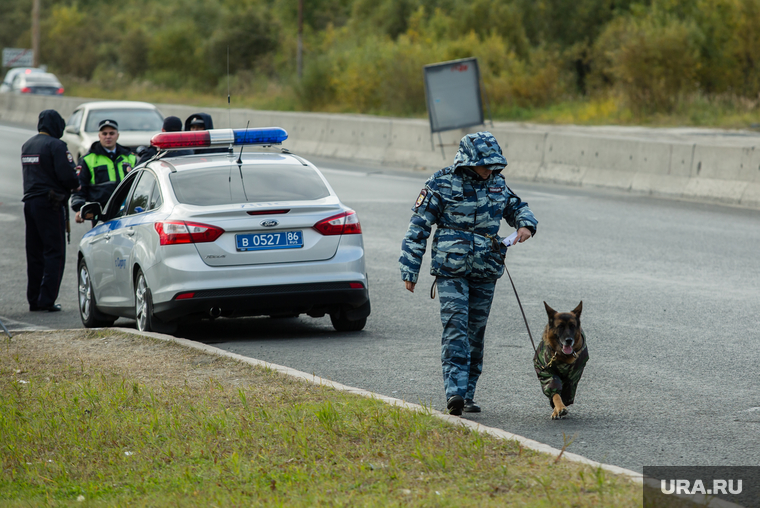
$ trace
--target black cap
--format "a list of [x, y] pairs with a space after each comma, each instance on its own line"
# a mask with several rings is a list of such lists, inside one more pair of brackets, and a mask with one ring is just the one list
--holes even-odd
[[190, 125], [203, 125], [205, 128], [205, 122], [203, 118], [199, 117], [195, 117], [190, 123]]
[[181, 119], [175, 116], [169, 116], [164, 119], [163, 125], [163, 129], [167, 132], [177, 132], [182, 130], [182, 123]]
[[104, 127], [111, 127], [118, 131], [118, 124], [116, 121], [109, 119], [105, 119], [101, 121], [100, 121], [98, 125], [98, 130], [100, 131]]

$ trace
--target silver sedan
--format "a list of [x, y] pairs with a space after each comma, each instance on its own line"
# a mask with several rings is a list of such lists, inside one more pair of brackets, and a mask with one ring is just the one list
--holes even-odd
[[[80, 316], [85, 327], [110, 326], [118, 316], [136, 319], [138, 329], [173, 332], [179, 320], [259, 315], [280, 316], [330, 316], [333, 326], [340, 331], [356, 331], [364, 328], [370, 308], [361, 225], [355, 212], [342, 204], [321, 172], [311, 163], [287, 152], [263, 149], [237, 154], [228, 147], [236, 141], [266, 143], [269, 131], [284, 133], [283, 129], [270, 129], [257, 137], [256, 130], [221, 130], [158, 134], [151, 142], [160, 149], [156, 157], [127, 174], [102, 211], [97, 203], [87, 203], [82, 209], [82, 216], [92, 216], [97, 223], [80, 241], [78, 267]], [[174, 156], [163, 148], [185, 149], [195, 146], [195, 155]]]

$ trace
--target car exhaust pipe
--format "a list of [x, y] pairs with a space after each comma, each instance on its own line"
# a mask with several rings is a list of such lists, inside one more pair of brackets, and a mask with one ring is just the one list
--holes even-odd
[[213, 318], [218, 318], [221, 314], [222, 310], [218, 307], [213, 307], [209, 309], [209, 316]]

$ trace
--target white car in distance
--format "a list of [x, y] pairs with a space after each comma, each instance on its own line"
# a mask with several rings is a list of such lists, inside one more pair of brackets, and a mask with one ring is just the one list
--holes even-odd
[[89, 152], [93, 143], [98, 141], [98, 124], [105, 119], [110, 119], [116, 121], [119, 127], [119, 136], [118, 143], [134, 151], [140, 146], [148, 146], [152, 136], [161, 131], [163, 124], [163, 117], [157, 107], [149, 103], [132, 101], [100, 101], [84, 103], [77, 107], [67, 121], [62, 140], [67, 143], [68, 148], [76, 161]]

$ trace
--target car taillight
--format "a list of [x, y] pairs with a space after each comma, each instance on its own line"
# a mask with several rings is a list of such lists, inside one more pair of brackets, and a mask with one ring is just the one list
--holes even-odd
[[61, 87], [57, 89], [56, 93], [60, 95], [64, 94], [64, 89], [65, 88]]
[[361, 227], [356, 211], [350, 210], [346, 211], [346, 212], [330, 217], [319, 222], [313, 226], [317, 231], [326, 236], [346, 234], [362, 234]]
[[22, 93], [31, 93], [31, 91], [32, 91], [30, 87], [24, 87], [19, 91]]
[[160, 241], [160, 245], [167, 245], [212, 242], [221, 236], [225, 231], [221, 228], [199, 223], [180, 221], [164, 221], [154, 223], [155, 228], [159, 235]]

